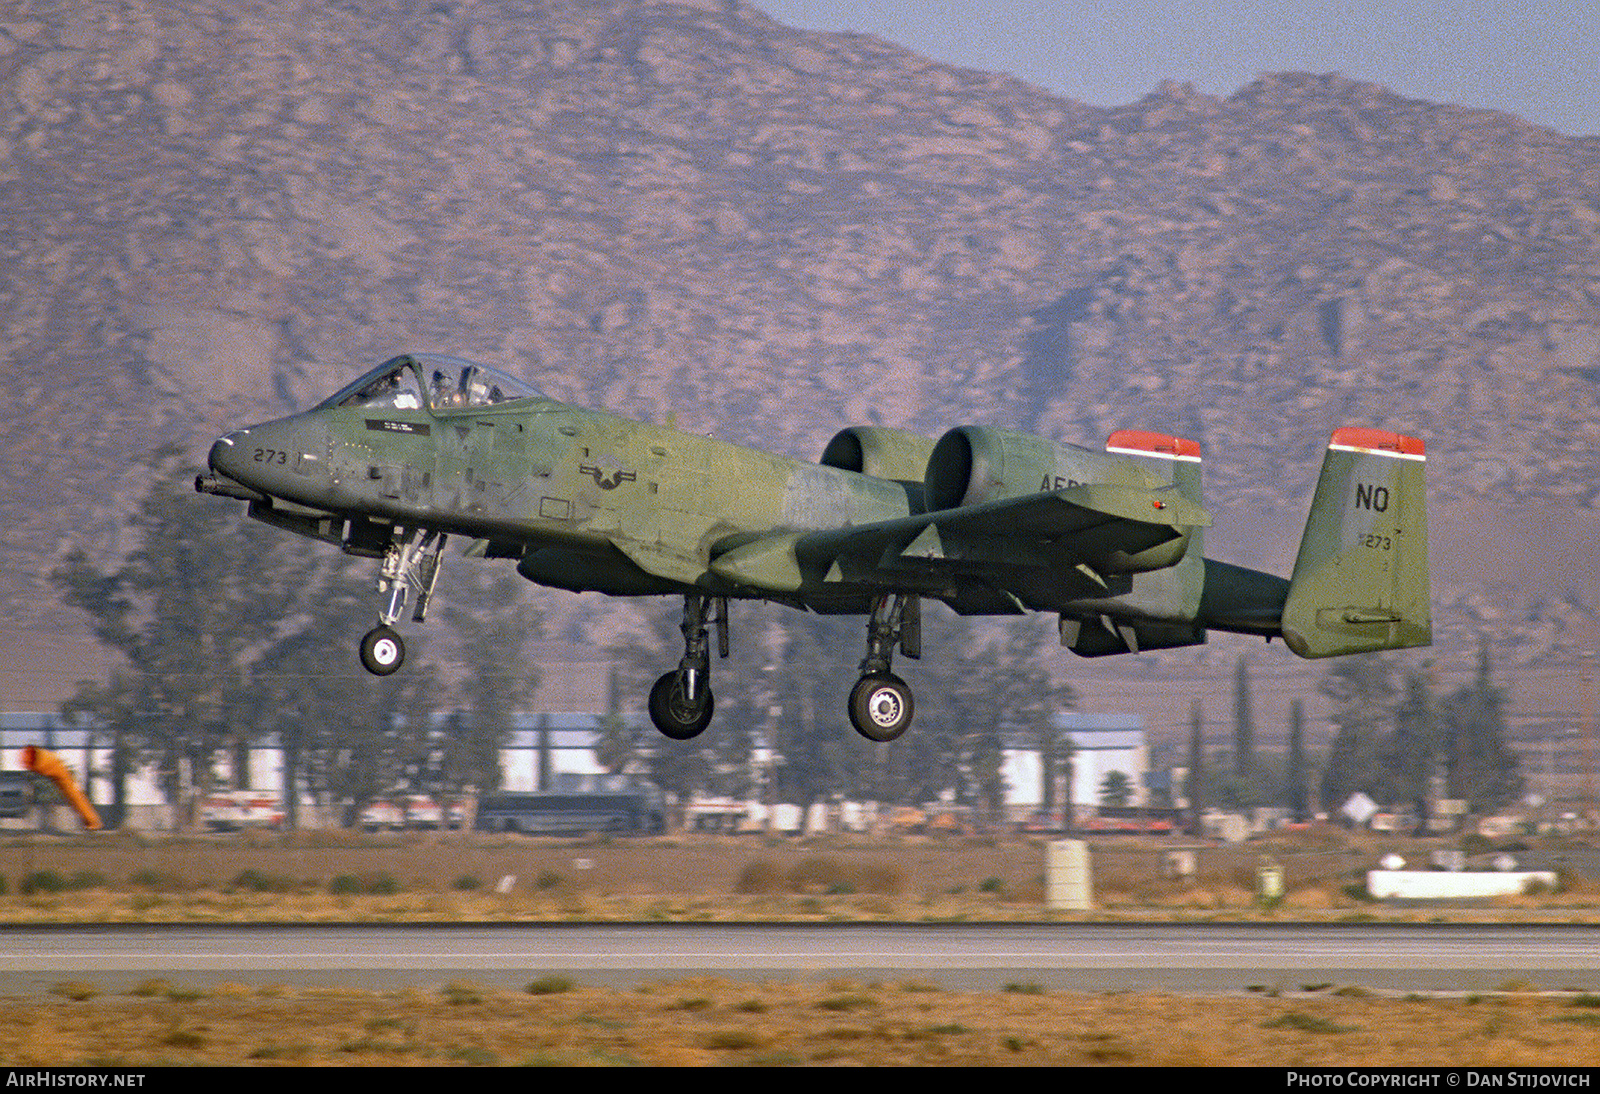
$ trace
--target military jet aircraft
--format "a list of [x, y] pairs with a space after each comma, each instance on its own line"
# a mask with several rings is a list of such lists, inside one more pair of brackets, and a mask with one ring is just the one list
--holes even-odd
[[406, 652], [396, 625], [410, 601], [413, 621], [424, 621], [448, 537], [463, 537], [467, 556], [516, 559], [519, 574], [542, 585], [621, 596], [682, 596], [684, 655], [652, 688], [648, 705], [655, 725], [670, 739], [692, 739], [711, 722], [710, 635], [727, 657], [729, 598], [764, 599], [800, 609], [867, 616], [866, 652], [847, 706], [855, 729], [874, 742], [895, 740], [912, 721], [913, 693], [892, 670], [893, 653], [921, 656], [920, 601], [931, 597], [969, 616], [1055, 612], [1062, 644], [1087, 657], [1202, 644], [1209, 629], [1282, 639], [1303, 658], [1430, 644], [1431, 628], [1423, 442], [1391, 431], [1346, 426], [1332, 435], [1292, 576], [1288, 580], [1204, 557], [1200, 445], [1148, 431], [1118, 431], [1101, 452], [1001, 428], [964, 424], [935, 439], [883, 426], [845, 428], [814, 464], [561, 403], [496, 369], [447, 356], [413, 353], [387, 361], [304, 413], [239, 430], [216, 441], [197, 490], [247, 501], [250, 517], [381, 561], [379, 623], [360, 642], [361, 663], [378, 676], [399, 670]]

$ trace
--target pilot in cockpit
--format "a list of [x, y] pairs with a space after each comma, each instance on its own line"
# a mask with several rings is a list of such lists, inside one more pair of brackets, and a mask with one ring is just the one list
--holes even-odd
[[351, 406], [388, 407], [399, 409], [415, 409], [421, 406], [420, 398], [408, 370], [397, 368], [389, 371], [344, 400], [340, 405]]
[[387, 378], [387, 394], [386, 403], [398, 409], [418, 409], [421, 405], [421, 400], [416, 389], [416, 383], [408, 369], [400, 368], [391, 372]]
[[460, 401], [459, 393], [455, 389], [449, 378], [442, 369], [435, 369], [432, 376], [429, 393], [429, 400], [431, 405], [436, 408], [443, 408], [458, 405]]

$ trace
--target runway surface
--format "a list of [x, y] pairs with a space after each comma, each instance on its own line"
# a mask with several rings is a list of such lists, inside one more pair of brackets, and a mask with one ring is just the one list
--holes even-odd
[[1305, 984], [1356, 984], [1380, 989], [1485, 991], [1518, 981], [1546, 989], [1600, 990], [1600, 927], [1548, 925], [1535, 926], [1224, 924], [718, 924], [304, 925], [0, 926], [0, 995], [34, 995], [65, 979], [88, 980], [107, 990], [119, 990], [154, 976], [194, 986], [223, 981], [373, 988], [438, 985], [456, 979], [516, 988], [541, 975], [564, 972], [582, 983], [623, 985], [700, 975], [752, 980], [787, 978], [928, 979], [950, 988], [994, 988], [1021, 981], [1059, 990], [1237, 991], [1251, 987], [1293, 990]]

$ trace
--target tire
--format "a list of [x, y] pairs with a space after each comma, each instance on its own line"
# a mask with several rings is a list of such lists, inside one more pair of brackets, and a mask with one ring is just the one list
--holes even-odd
[[388, 676], [397, 671], [404, 662], [405, 648], [403, 640], [399, 634], [391, 628], [380, 625], [367, 633], [360, 642], [360, 659], [364, 668], [373, 675]]
[[661, 677], [652, 688], [649, 697], [649, 710], [652, 721], [662, 734], [673, 740], [689, 740], [703, 732], [711, 722], [714, 711], [714, 698], [709, 687], [703, 688], [699, 701], [691, 703], [684, 698], [678, 672], [669, 672]]
[[852, 725], [863, 737], [876, 742], [890, 742], [901, 736], [910, 725], [915, 710], [911, 689], [898, 677], [889, 673], [864, 676], [852, 690], [849, 703], [849, 712]]

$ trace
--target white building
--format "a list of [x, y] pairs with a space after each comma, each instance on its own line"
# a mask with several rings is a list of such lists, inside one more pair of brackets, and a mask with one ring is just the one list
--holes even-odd
[[[1137, 806], [1149, 805], [1148, 777], [1150, 756], [1142, 719], [1138, 715], [1086, 713], [1061, 710], [1052, 720], [1064, 739], [1071, 743], [1071, 803], [1076, 809], [1100, 805], [1100, 791], [1108, 774], [1114, 771], [1122, 772], [1133, 792], [1127, 804]], [[1017, 818], [1044, 809], [1042, 757], [1030, 735], [1005, 734], [1002, 772], [1007, 784], [1008, 810]]]
[[[594, 756], [602, 716], [586, 713], [554, 712], [536, 715], [520, 715], [501, 756], [503, 789], [522, 791], [558, 788], [563, 777], [604, 773]], [[113, 798], [110, 739], [104, 734], [70, 726], [52, 712], [0, 712], [0, 770], [23, 771], [21, 752], [29, 744], [57, 754], [102, 814]], [[125, 786], [128, 827], [154, 831], [176, 828], [176, 808], [162, 797], [158, 772], [146, 765], [131, 770]], [[284, 779], [282, 752], [274, 735], [250, 746], [248, 784], [252, 788], [282, 794]], [[219, 752], [213, 774], [221, 783], [231, 783], [230, 757]], [[316, 825], [313, 801], [301, 795], [302, 824]], [[18, 819], [0, 822], [0, 827], [29, 827], [32, 820]], [[640, 738], [645, 739], [638, 717], [624, 716]]]
[[[594, 755], [602, 716], [590, 713], [552, 712], [517, 716], [517, 724], [501, 753], [502, 789], [517, 791], [556, 789], [573, 778], [604, 773]], [[1061, 770], [1071, 772], [1071, 803], [1078, 810], [1099, 805], [1101, 788], [1109, 772], [1121, 771], [1133, 791], [1129, 805], [1148, 805], [1149, 752], [1141, 718], [1131, 715], [1059, 712], [1053, 720], [1073, 751]], [[109, 741], [103, 735], [68, 726], [51, 713], [0, 714], [0, 768], [21, 770], [20, 749], [30, 743], [58, 753], [99, 808], [111, 801]], [[1034, 741], [1025, 734], [1004, 733], [1002, 773], [1006, 783], [1007, 812], [1017, 820], [1044, 809], [1042, 760]], [[127, 784], [128, 825], [149, 831], [174, 828], [174, 808], [163, 800], [156, 772], [142, 767], [131, 774]], [[275, 739], [269, 738], [251, 746], [249, 784], [254, 789], [282, 792], [282, 755]], [[641, 744], [655, 744], [655, 736], [638, 716], [625, 716]], [[301, 823], [316, 824], [314, 804], [302, 796]], [[219, 754], [216, 777], [228, 781], [227, 759]]]

